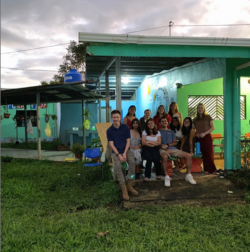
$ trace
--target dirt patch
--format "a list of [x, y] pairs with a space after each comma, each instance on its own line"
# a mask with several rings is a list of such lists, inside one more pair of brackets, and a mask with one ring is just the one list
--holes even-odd
[[230, 181], [230, 180], [225, 178], [221, 180], [218, 176], [210, 175], [199, 174], [194, 175], [197, 185], [192, 185], [184, 180], [184, 174], [179, 174], [179, 176], [175, 176], [171, 181], [171, 187], [168, 188], [164, 186], [164, 181], [149, 181], [151, 182], [136, 181], [134, 184], [134, 188], [139, 192], [139, 196], [130, 196], [130, 202], [123, 202], [123, 206], [126, 208], [136, 208], [145, 205], [163, 204], [164, 205], [188, 205], [209, 206], [218, 205], [235, 202], [242, 204], [246, 204], [245, 199], [244, 201], [245, 194], [244, 190]]

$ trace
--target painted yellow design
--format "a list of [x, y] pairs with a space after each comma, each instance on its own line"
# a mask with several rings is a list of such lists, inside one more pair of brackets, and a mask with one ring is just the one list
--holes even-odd
[[151, 88], [149, 84], [148, 86], [148, 94], [149, 96], [151, 92]]

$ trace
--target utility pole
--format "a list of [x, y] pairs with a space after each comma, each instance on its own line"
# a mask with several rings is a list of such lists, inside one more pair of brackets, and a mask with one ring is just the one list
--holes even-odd
[[171, 36], [171, 26], [173, 26], [174, 22], [170, 21], [169, 24], [169, 36]]

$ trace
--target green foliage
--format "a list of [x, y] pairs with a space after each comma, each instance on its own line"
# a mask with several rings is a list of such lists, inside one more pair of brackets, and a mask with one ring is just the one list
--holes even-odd
[[53, 114], [45, 114], [47, 113], [43, 114], [45, 117], [47, 116], [52, 118], [52, 120], [57, 120], [58, 119], [57, 115]]
[[47, 85], [60, 84], [55, 81], [51, 81], [53, 80], [49, 81], [51, 82], [43, 81], [40, 82], [42, 86]]
[[81, 143], [77, 143], [73, 144], [73, 145], [71, 149], [71, 152], [74, 154], [80, 154], [84, 153], [84, 152], [86, 148], [85, 146], [80, 144]]
[[90, 110], [85, 110], [84, 109], [83, 114], [82, 116], [86, 119], [90, 119], [88, 118], [92, 115], [91, 114]]
[[96, 137], [98, 138], [92, 139], [91, 143], [91, 147], [94, 148], [98, 147], [102, 147], [102, 146], [101, 142], [100, 137]]
[[49, 82], [43, 81], [41, 82], [41, 86], [42, 85], [61, 84], [64, 83], [64, 75], [71, 69], [77, 69], [82, 75], [84, 72], [84, 67], [86, 50], [84, 44], [78, 44], [74, 41], [70, 41], [70, 43], [67, 49], [67, 54], [63, 57], [63, 61], [58, 70], [58, 74], [57, 74], [53, 76], [53, 80], [48, 83]]

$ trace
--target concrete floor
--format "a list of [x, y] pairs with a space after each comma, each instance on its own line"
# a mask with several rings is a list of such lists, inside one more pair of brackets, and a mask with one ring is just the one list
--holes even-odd
[[[7, 156], [15, 158], [24, 158], [37, 159], [38, 155], [36, 150], [17, 149], [5, 148], [1, 148], [1, 156]], [[54, 151], [42, 150], [41, 153], [41, 159], [44, 160], [48, 160], [62, 162], [67, 160], [64, 159], [71, 159], [73, 162], [75, 158], [73, 154], [69, 151]], [[101, 158], [101, 160], [103, 163], [105, 159], [105, 155], [104, 152]], [[83, 153], [83, 157], [84, 159], [84, 155]]]
[[[26, 158], [37, 159], [38, 155], [36, 150], [17, 149], [5, 148], [1, 148], [1, 156], [8, 156], [16, 158]], [[74, 157], [72, 153], [69, 152], [71, 151], [52, 151], [42, 150], [41, 152], [42, 160], [62, 161], [64, 161], [65, 158], [72, 158]]]

